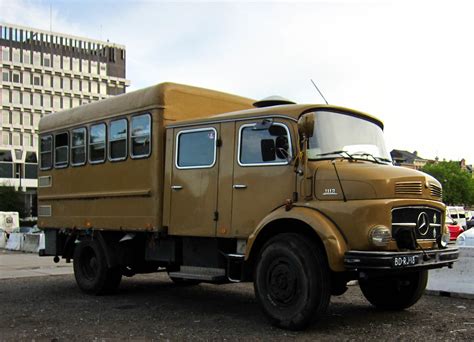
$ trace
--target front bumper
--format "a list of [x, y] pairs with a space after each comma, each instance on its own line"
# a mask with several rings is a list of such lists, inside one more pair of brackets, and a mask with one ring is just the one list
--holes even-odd
[[345, 268], [354, 271], [399, 270], [415, 270], [439, 268], [452, 265], [459, 257], [459, 248], [451, 247], [445, 249], [427, 250], [423, 251], [419, 250], [415, 251], [400, 252], [384, 251], [349, 251], [345, 253], [344, 262]]

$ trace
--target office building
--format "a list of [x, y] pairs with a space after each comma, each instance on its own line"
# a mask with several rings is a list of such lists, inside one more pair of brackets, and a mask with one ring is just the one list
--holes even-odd
[[[60, 110], [67, 109], [123, 93], [129, 84], [125, 74], [126, 51], [123, 45], [53, 32], [7, 24], [0, 24], [0, 103], [1, 107], [0, 124], [0, 185], [12, 186], [25, 192], [25, 201], [30, 208], [35, 201], [37, 182], [38, 139], [38, 124], [41, 117]], [[35, 216], [34, 209], [30, 209], [30, 214]]]

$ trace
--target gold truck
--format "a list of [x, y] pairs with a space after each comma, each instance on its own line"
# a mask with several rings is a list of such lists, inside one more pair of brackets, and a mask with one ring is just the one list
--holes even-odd
[[398, 310], [410, 307], [418, 301], [426, 286], [429, 269], [451, 266], [458, 258], [458, 249], [448, 246], [449, 234], [444, 226], [445, 210], [440, 182], [424, 173], [394, 166], [384, 144], [383, 125], [378, 119], [355, 110], [329, 105], [300, 105], [277, 97], [258, 101], [210, 90], [164, 82], [155, 86], [47, 116], [40, 120], [40, 169], [38, 183], [38, 221], [45, 234], [45, 248], [39, 254], [73, 261], [75, 278], [80, 289], [89, 294], [102, 294], [117, 290], [122, 277], [147, 272], [167, 272], [172, 281], [180, 284], [253, 282], [256, 296], [265, 314], [274, 325], [289, 329], [301, 329], [324, 314], [332, 295], [344, 294], [348, 281], [358, 280], [361, 290], [370, 303], [379, 308]]

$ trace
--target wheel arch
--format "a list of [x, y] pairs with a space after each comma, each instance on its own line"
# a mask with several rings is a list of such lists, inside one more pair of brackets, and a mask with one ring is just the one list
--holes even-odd
[[348, 250], [346, 241], [335, 225], [321, 213], [313, 209], [302, 207], [295, 207], [287, 212], [283, 207], [273, 212], [263, 220], [249, 237], [245, 254], [246, 260], [249, 264], [254, 265], [261, 249], [269, 239], [279, 234], [292, 232], [300, 234], [311, 240], [314, 244], [324, 250], [331, 271], [340, 272], [345, 271], [343, 260], [344, 258], [344, 253]]

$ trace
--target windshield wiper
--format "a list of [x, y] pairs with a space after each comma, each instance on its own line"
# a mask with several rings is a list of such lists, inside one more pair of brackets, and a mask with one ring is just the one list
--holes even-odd
[[[357, 153], [353, 153], [352, 156], [370, 157], [371, 157], [374, 162], [378, 164], [385, 164], [381, 161], [388, 161], [387, 159], [379, 158], [381, 157], [376, 157], [373, 155], [369, 153], [365, 152], [355, 152]], [[368, 158], [367, 160], [369, 160]]]
[[340, 151], [335, 151], [319, 154], [315, 155], [315, 157], [322, 156], [327, 156], [336, 154], [340, 155], [344, 157], [345, 156], [350, 159], [353, 160], [354, 160], [353, 156], [346, 151], [342, 150], [338, 150]]

